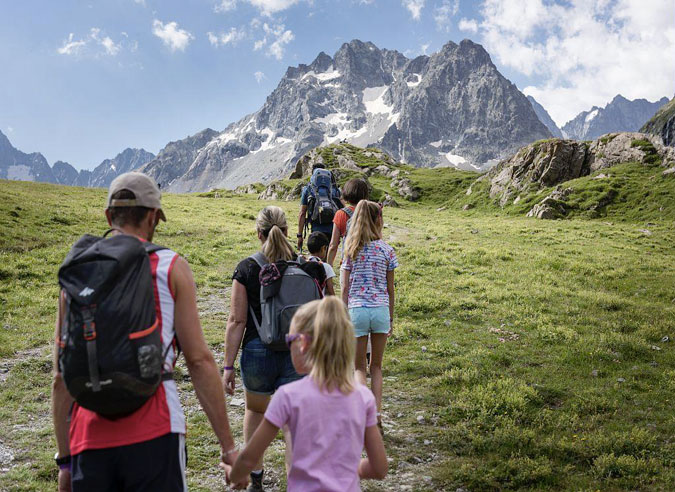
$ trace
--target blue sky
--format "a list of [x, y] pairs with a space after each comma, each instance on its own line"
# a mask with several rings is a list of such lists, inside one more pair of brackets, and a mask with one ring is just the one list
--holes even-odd
[[321, 50], [333, 55], [343, 42], [356, 38], [412, 56], [437, 51], [444, 43], [469, 38], [486, 46], [499, 70], [525, 92], [536, 96], [560, 125], [593, 104], [604, 106], [618, 92], [629, 98], [645, 97], [651, 100], [675, 94], [675, 3], [670, 0], [478, 0], [114, 0], [104, 1], [37, 1], [3, 2], [0, 6], [0, 62], [4, 76], [0, 77], [0, 129], [20, 151], [41, 151], [50, 163], [63, 159], [79, 169], [93, 167], [128, 147], [142, 147], [156, 154], [165, 144], [209, 127], [218, 130], [260, 107], [290, 64], [310, 63]]

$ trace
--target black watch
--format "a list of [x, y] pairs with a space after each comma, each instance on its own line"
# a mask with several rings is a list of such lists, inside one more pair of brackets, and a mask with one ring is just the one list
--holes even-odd
[[297, 234], [296, 236], [297, 238], [301, 238], [304, 236], [301, 234]]
[[57, 452], [54, 457], [57, 466], [61, 466], [70, 464], [71, 462], [71, 455], [68, 455], [63, 457], [59, 457], [59, 453]]

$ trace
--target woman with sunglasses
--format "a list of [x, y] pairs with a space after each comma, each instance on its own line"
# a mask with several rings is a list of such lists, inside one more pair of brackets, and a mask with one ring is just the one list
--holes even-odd
[[378, 425], [381, 429], [381, 413], [383, 379], [382, 370], [382, 360], [387, 338], [392, 334], [395, 296], [394, 287], [394, 269], [398, 267], [398, 261], [394, 249], [382, 239], [383, 220], [381, 207], [375, 202], [363, 200], [356, 206], [345, 245], [345, 255], [341, 268], [342, 299], [348, 306], [357, 342], [355, 363], [356, 377], [359, 382], [366, 385], [366, 352], [369, 334], [371, 339], [372, 347], [370, 362], [371, 388], [376, 400], [378, 412]]
[[[360, 490], [359, 480], [365, 478], [383, 479], [388, 469], [386, 454], [381, 435], [377, 427], [376, 408], [373, 394], [355, 380], [353, 368], [355, 349], [353, 330], [343, 303], [333, 295], [319, 301], [313, 301], [300, 307], [294, 316], [286, 340], [290, 349], [293, 365], [299, 374], [309, 374], [306, 378], [283, 386], [274, 394], [261, 423], [230, 471], [226, 469], [228, 481], [241, 488], [248, 472], [254, 467], [278, 433], [279, 428], [289, 426], [292, 441], [292, 458], [287, 481], [289, 492], [298, 491], [355, 492]], [[365, 446], [367, 458], [360, 458]]]

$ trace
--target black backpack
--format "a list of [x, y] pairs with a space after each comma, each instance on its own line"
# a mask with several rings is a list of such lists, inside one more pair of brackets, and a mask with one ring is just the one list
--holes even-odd
[[60, 268], [58, 274], [59, 283], [64, 291], [66, 307], [62, 320], [58, 364], [68, 391], [78, 404], [108, 418], [117, 418], [131, 413], [141, 407], [156, 391], [161, 381], [171, 378], [172, 372], [162, 374], [163, 358], [161, 336], [155, 311], [154, 289], [148, 254], [165, 248], [149, 243], [144, 243], [132, 235], [120, 234], [108, 238], [84, 235], [73, 246]]

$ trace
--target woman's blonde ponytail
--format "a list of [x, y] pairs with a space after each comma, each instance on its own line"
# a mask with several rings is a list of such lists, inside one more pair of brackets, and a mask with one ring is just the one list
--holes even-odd
[[262, 247], [262, 252], [270, 263], [282, 260], [290, 261], [295, 259], [295, 253], [293, 247], [286, 236], [288, 228], [284, 211], [280, 208], [276, 206], [268, 206], [261, 210], [258, 215], [256, 222], [256, 229], [263, 237], [265, 241]]

